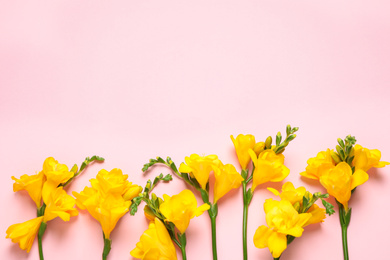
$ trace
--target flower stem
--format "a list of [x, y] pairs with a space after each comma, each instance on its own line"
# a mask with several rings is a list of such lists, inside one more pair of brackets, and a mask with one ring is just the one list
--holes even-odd
[[45, 222], [42, 222], [39, 229], [38, 234], [38, 240], [39, 254], [40, 260], [44, 260], [42, 244], [42, 237], [46, 229], [47, 225]]
[[181, 234], [178, 234], [178, 237], [180, 241], [180, 246], [179, 246], [181, 250], [182, 256], [182, 260], [186, 260], [187, 259], [186, 254], [186, 237], [185, 233]]
[[246, 192], [247, 194], [246, 187], [246, 182], [245, 179], [242, 183], [243, 189], [243, 228], [242, 232], [243, 246], [243, 259], [246, 260], [247, 260], [247, 228], [248, 212], [248, 208], [249, 204], [247, 201], [247, 197]]
[[216, 235], [216, 216], [212, 216], [210, 215], [212, 231], [212, 244], [213, 256], [213, 260], [217, 260], [217, 252]]
[[212, 244], [213, 256], [213, 260], [217, 260], [217, 252], [216, 233], [216, 218], [218, 214], [218, 206], [215, 202], [215, 204], [210, 204], [210, 208], [208, 211], [210, 218], [211, 222], [212, 234]]
[[342, 231], [342, 236], [343, 250], [344, 260], [349, 260], [348, 246], [347, 237], [347, 232], [348, 226], [350, 222], [351, 213], [351, 209], [348, 210], [348, 212], [345, 211], [344, 206], [340, 203], [338, 201], [339, 209], [339, 215], [340, 223]]
[[112, 241], [108, 238], [105, 237], [105, 236], [103, 232], [104, 243], [104, 247], [102, 257], [103, 260], [106, 260], [109, 253], [111, 249], [111, 245]]

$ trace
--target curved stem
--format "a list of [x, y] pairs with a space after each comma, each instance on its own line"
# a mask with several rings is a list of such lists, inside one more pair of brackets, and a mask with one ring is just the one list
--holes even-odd
[[38, 234], [38, 240], [39, 254], [40, 260], [44, 260], [42, 244], [42, 238], [47, 226], [48, 225], [44, 222], [42, 222], [39, 229]]
[[106, 260], [109, 253], [111, 249], [111, 245], [112, 241], [108, 238], [105, 237], [105, 236], [103, 232], [104, 243], [104, 247], [102, 257], [103, 260]]
[[243, 247], [243, 259], [246, 260], [247, 260], [247, 227], [248, 213], [248, 209], [249, 203], [247, 203], [246, 186], [246, 181], [244, 180], [242, 184], [243, 188], [243, 227], [242, 231]]

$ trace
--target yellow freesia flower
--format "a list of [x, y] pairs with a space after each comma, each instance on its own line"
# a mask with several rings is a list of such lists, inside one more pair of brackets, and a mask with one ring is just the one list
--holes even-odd
[[243, 178], [236, 170], [234, 166], [230, 164], [225, 164], [227, 165], [222, 165], [219, 167], [214, 166], [212, 167], [214, 172], [215, 179], [214, 188], [214, 204], [223, 196], [232, 189], [240, 187], [241, 183], [244, 179]]
[[218, 159], [217, 155], [200, 156], [196, 154], [193, 154], [189, 156], [191, 157], [185, 157], [185, 163], [180, 164], [179, 171], [181, 172], [190, 174], [190, 176], [195, 178], [198, 182], [200, 185], [202, 189], [206, 189], [206, 186], [209, 181], [209, 177], [210, 173], [212, 170], [212, 165], [216, 165], [217, 166], [221, 164], [220, 160]]
[[[280, 194], [276, 189], [270, 188], [266, 188], [270, 191], [275, 195], [280, 197], [282, 201], [283, 200], [287, 200], [293, 205], [295, 209], [299, 208], [303, 203], [303, 197], [305, 196], [311, 199], [313, 195], [307, 191], [305, 187], [301, 187], [295, 188], [291, 182], [287, 182], [282, 186], [282, 191]], [[305, 226], [316, 223], [323, 222], [326, 217], [326, 213], [325, 209], [319, 207], [314, 203], [306, 212], [312, 214], [311, 218], [306, 222]]]
[[43, 184], [46, 179], [44, 174], [41, 171], [40, 173], [33, 175], [22, 175], [19, 180], [13, 176], [12, 175], [12, 179], [16, 182], [13, 185], [13, 190], [14, 192], [22, 190], [26, 190], [27, 191], [29, 195], [36, 204], [37, 208], [41, 207], [42, 190]]
[[322, 174], [326, 171], [334, 167], [335, 163], [333, 159], [332, 160], [331, 152], [333, 152], [329, 149], [326, 150], [328, 151], [322, 151], [318, 153], [316, 157], [312, 158], [311, 158], [307, 161], [308, 165], [305, 172], [299, 173], [303, 176], [312, 179], [319, 180]]
[[45, 201], [46, 207], [44, 214], [44, 221], [45, 223], [59, 216], [63, 221], [69, 221], [71, 216], [77, 216], [78, 212], [76, 208], [74, 208], [75, 204], [75, 199], [71, 196], [66, 193], [63, 189], [63, 187], [58, 187], [55, 191], [50, 193], [48, 197]]
[[371, 167], [380, 168], [390, 164], [389, 162], [381, 161], [380, 162], [381, 157], [381, 153], [379, 150], [375, 149], [369, 150], [371, 149], [363, 148], [361, 145], [357, 144], [354, 147], [354, 159], [352, 164], [355, 166], [355, 170], [360, 169], [364, 171], [368, 171]]
[[235, 147], [236, 153], [240, 164], [242, 169], [247, 169], [247, 166], [251, 158], [248, 152], [249, 149], [254, 149], [256, 142], [255, 143], [255, 138], [254, 136], [249, 134], [247, 135], [239, 134], [235, 140], [232, 134], [230, 137]]
[[266, 215], [266, 221], [268, 226], [260, 226], [256, 231], [254, 237], [254, 243], [256, 247], [261, 248], [268, 247], [274, 258], [278, 258], [287, 247], [287, 234], [299, 238], [302, 234], [304, 225], [311, 217], [311, 213], [303, 213], [299, 214], [294, 208], [290, 202], [286, 200], [276, 201], [272, 199], [268, 199], [264, 204], [264, 208]]
[[95, 218], [100, 224], [104, 233], [106, 239], [109, 239], [110, 234], [115, 227], [120, 218], [126, 214], [129, 210], [130, 204], [131, 206], [131, 201], [125, 201], [121, 195], [109, 193], [103, 196], [96, 190], [90, 187], [86, 187], [80, 194], [76, 192], [71, 193], [76, 197], [76, 202], [77, 206], [81, 209], [87, 209], [91, 216]]
[[205, 211], [211, 207], [206, 203], [198, 207], [196, 199], [194, 194], [189, 190], [184, 190], [178, 194], [171, 197], [165, 194], [163, 196], [164, 202], [160, 206], [160, 210], [162, 214], [166, 217], [166, 221], [172, 222], [178, 229], [182, 234], [184, 234], [189, 224], [190, 220], [196, 216], [200, 216]]
[[7, 234], [6, 238], [10, 238], [11, 239], [13, 243], [19, 243], [20, 248], [27, 251], [27, 254], [31, 249], [32, 245], [36, 235], [37, 235], [39, 228], [43, 220], [43, 216], [42, 216], [27, 221], [22, 223], [14, 224], [9, 227], [6, 232]]
[[261, 184], [268, 182], [280, 182], [286, 178], [290, 171], [284, 164], [284, 154], [276, 154], [272, 149], [267, 149], [260, 153], [258, 158], [253, 150], [249, 150], [250, 156], [255, 167], [253, 174], [253, 182], [251, 190], [253, 192], [256, 187]]
[[345, 162], [341, 162], [335, 167], [323, 173], [320, 179], [321, 184], [326, 188], [328, 193], [336, 198], [344, 207], [347, 212], [348, 210], [348, 202], [351, 196], [351, 190], [367, 181], [368, 179], [368, 174], [360, 169], [356, 170], [352, 175], [352, 170], [350, 166]]
[[144, 232], [136, 246], [130, 253], [130, 255], [138, 259], [147, 260], [177, 260], [176, 250], [170, 237], [169, 234], [164, 225], [158, 218], [155, 218], [154, 222], [151, 222], [148, 229]]
[[48, 157], [44, 162], [43, 167], [43, 173], [44, 173], [46, 177], [48, 182], [52, 182], [56, 188], [59, 184], [64, 183], [74, 176], [74, 172], [70, 171], [69, 171], [68, 167], [64, 164], [61, 164], [56, 160], [52, 157]]
[[64, 164], [61, 164], [56, 160], [52, 157], [48, 157], [44, 162], [42, 171], [45, 175], [47, 180], [46, 181], [43, 186], [42, 191], [42, 197], [44, 201], [47, 200], [51, 193], [55, 191], [59, 184], [67, 182], [70, 179], [74, 176], [74, 172], [70, 171], [69, 171], [68, 167]]
[[96, 179], [92, 179], [90, 180], [92, 187], [103, 192], [104, 194], [111, 193], [116, 193], [120, 195], [122, 195], [126, 193], [128, 187], [129, 181], [127, 180], [128, 176], [127, 174], [123, 174], [121, 169], [114, 168], [109, 173], [107, 170], [103, 169], [99, 171], [96, 177]]

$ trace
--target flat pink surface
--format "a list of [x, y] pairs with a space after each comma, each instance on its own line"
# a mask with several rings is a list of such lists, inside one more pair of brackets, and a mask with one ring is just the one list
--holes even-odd
[[[390, 161], [389, 125], [390, 63], [390, 4], [388, 0], [320, 1], [144, 1], [1, 1], [0, 6], [0, 93], [1, 231], [4, 237], [8, 226], [35, 217], [35, 205], [24, 192], [13, 193], [11, 176], [33, 174], [41, 169], [45, 158], [51, 156], [68, 165], [79, 164], [86, 156], [99, 155], [106, 159], [105, 163], [92, 165], [68, 188], [68, 192], [82, 190], [100, 169], [120, 168], [129, 175], [130, 180], [141, 185], [161, 172], [168, 173], [169, 169], [158, 167], [143, 175], [141, 169], [143, 164], [155, 156], [171, 156], [177, 164], [192, 153], [217, 154], [223, 162], [239, 166], [229, 136], [244, 133], [254, 134], [258, 141], [285, 129], [286, 124], [300, 127], [297, 137], [285, 151], [286, 165], [292, 171], [286, 180], [298, 186], [304, 185], [311, 191], [325, 191], [318, 184], [301, 179], [299, 173], [305, 169], [307, 159], [321, 151], [335, 146], [337, 138], [353, 134], [364, 147], [381, 149], [383, 160]], [[350, 260], [381, 259], [388, 254], [390, 171], [390, 167], [370, 171], [370, 180], [356, 191], [350, 204], [353, 210], [349, 233]], [[82, 212], [68, 223], [57, 219], [50, 222], [43, 240], [45, 259], [100, 259], [103, 245], [100, 225], [86, 212]], [[292, 243], [282, 256], [283, 260], [314, 260], [342, 259], [341, 233], [337, 213], [323, 223], [306, 228], [303, 236]], [[241, 190], [236, 190], [221, 200], [217, 222], [218, 252], [220, 260], [242, 259], [241, 232], [242, 205]], [[134, 217], [124, 216], [112, 234], [113, 244], [109, 259], [133, 259], [129, 254], [148, 224], [142, 213]], [[212, 259], [209, 217], [205, 214], [192, 220], [187, 232], [188, 259]], [[266, 223], [262, 206], [265, 199], [273, 196], [264, 189], [265, 185], [257, 189], [249, 211], [249, 259], [272, 259], [268, 249], [256, 249], [251, 240], [257, 227]], [[0, 240], [1, 259], [38, 259], [37, 241], [28, 255], [7, 238]], [[160, 196], [165, 193], [172, 195], [188, 187], [175, 176], [171, 183], [161, 185], [154, 191]], [[278, 189], [281, 184], [270, 184]]]

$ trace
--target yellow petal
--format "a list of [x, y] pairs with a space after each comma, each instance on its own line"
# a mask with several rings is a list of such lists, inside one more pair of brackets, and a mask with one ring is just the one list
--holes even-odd
[[268, 246], [271, 253], [274, 258], [278, 258], [287, 247], [287, 238], [285, 234], [277, 233], [278, 232], [273, 232], [269, 238], [268, 241]]
[[351, 189], [352, 190], [358, 186], [366, 182], [369, 178], [368, 174], [364, 171], [359, 169], [357, 170], [356, 170], [352, 176]]
[[268, 240], [271, 235], [272, 235], [273, 231], [267, 227], [263, 225], [259, 227], [258, 228], [255, 233], [253, 240], [254, 244], [257, 248], [263, 248], [268, 247]]
[[230, 164], [226, 164], [228, 165], [220, 165], [220, 167], [213, 166], [214, 174], [215, 178], [214, 191], [214, 203], [215, 203], [222, 197], [231, 190], [237, 188], [241, 186], [241, 182], [244, 180], [241, 175], [237, 172], [234, 166]]
[[13, 243], [19, 243], [20, 248], [29, 252], [31, 248], [36, 235], [43, 220], [43, 216], [42, 216], [27, 221], [22, 223], [14, 224], [9, 227], [6, 232], [7, 234], [6, 238], [10, 238], [11, 239]]
[[43, 184], [46, 179], [44, 174], [41, 171], [40, 173], [33, 175], [23, 175], [18, 179], [12, 176], [12, 178], [15, 182], [13, 185], [13, 190], [14, 192], [22, 190], [26, 190], [31, 198], [36, 204], [37, 208], [41, 207], [41, 203], [42, 191]]
[[130, 253], [134, 257], [138, 259], [149, 260], [154, 260], [158, 259], [165, 260], [177, 260], [176, 251], [172, 241], [167, 230], [162, 222], [157, 218], [155, 218], [154, 222], [151, 222], [148, 229], [144, 232], [136, 246]]
[[249, 149], [254, 149], [256, 143], [255, 141], [255, 137], [252, 135], [247, 135], [239, 134], [235, 140], [231, 134], [231, 139], [235, 147], [236, 152], [241, 168], [245, 170], [251, 158], [248, 152]]

